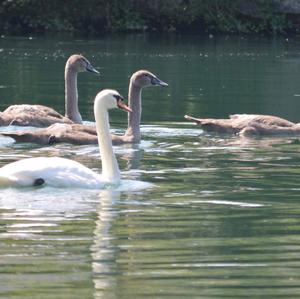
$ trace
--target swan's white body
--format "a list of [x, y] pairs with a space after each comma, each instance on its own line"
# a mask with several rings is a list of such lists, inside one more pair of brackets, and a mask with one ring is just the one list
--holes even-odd
[[94, 109], [99, 147], [101, 155], [102, 167], [102, 175], [95, 172], [81, 164], [75, 161], [63, 158], [55, 157], [47, 157], [29, 158], [11, 163], [0, 168], [0, 187], [10, 186], [15, 187], [27, 187], [41, 185], [56, 187], [100, 188], [102, 188], [108, 185], [117, 185], [120, 181], [120, 173], [117, 161], [113, 151], [109, 128], [108, 109], [119, 107], [130, 110], [125, 104], [119, 102], [122, 98], [115, 90], [102, 90], [96, 97], [94, 105]]
[[11, 163], [5, 166], [0, 169], [0, 186], [5, 186], [9, 185], [15, 187], [19, 187], [34, 186], [39, 178], [45, 181], [47, 185], [54, 187], [67, 187], [90, 188], [102, 188], [105, 180], [98, 174], [81, 164], [75, 161], [63, 158], [55, 157], [39, 157], [37, 158], [29, 158]]

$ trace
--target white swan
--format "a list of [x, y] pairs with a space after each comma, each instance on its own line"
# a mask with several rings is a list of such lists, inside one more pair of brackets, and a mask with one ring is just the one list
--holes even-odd
[[90, 72], [100, 74], [84, 56], [76, 54], [70, 56], [65, 65], [65, 117], [51, 108], [43, 105], [30, 105], [28, 104], [12, 105], [7, 108], [2, 112], [0, 112], [0, 126], [14, 125], [25, 126], [46, 127], [55, 123], [82, 123], [82, 119], [78, 107], [77, 75], [79, 72]]
[[98, 137], [99, 149], [101, 154], [102, 168], [102, 175], [99, 174], [79, 163], [68, 159], [57, 157], [44, 157], [30, 158], [14, 162], [6, 165], [0, 168], [0, 186], [24, 187], [44, 185], [56, 187], [68, 187], [91, 188], [103, 188], [105, 185], [118, 184], [120, 180], [120, 173], [117, 161], [113, 151], [112, 143], [109, 128], [109, 121], [108, 110], [118, 107], [129, 112], [132, 110], [123, 102], [122, 96], [115, 90], [106, 89], [98, 93], [95, 99], [94, 106], [94, 112]]

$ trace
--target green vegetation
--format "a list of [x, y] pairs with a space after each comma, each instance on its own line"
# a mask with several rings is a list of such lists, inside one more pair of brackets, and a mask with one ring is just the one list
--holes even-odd
[[0, 34], [20, 34], [54, 32], [82, 33], [96, 35], [106, 32], [142, 31], [157, 32], [182, 32], [205, 33], [263, 33], [268, 34], [295, 33], [299, 32], [300, 8], [300, 1], [289, 0], [179, 0], [68, 0], [2, 0], [0, 6]]

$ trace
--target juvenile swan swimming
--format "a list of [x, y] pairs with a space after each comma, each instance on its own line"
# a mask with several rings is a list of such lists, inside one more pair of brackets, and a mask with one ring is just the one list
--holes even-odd
[[78, 73], [87, 71], [98, 74], [99, 73], [84, 56], [75, 54], [69, 57], [66, 63], [65, 70], [65, 116], [60, 114], [53, 109], [49, 107], [41, 105], [30, 105], [26, 104], [9, 106], [7, 109], [0, 113], [0, 125], [3, 126], [11, 125], [45, 127], [55, 123], [82, 123], [82, 119], [78, 107], [77, 75]]
[[58, 157], [42, 157], [25, 159], [8, 164], [0, 168], [0, 187], [10, 186], [15, 187], [26, 187], [44, 185], [56, 187], [102, 188], [108, 185], [114, 185], [120, 183], [120, 173], [118, 163], [114, 154], [109, 129], [109, 119], [108, 110], [117, 107], [129, 112], [132, 110], [123, 102], [122, 96], [117, 91], [107, 89], [98, 93], [95, 99], [94, 106], [94, 111], [100, 154], [101, 152], [102, 171], [101, 175], [95, 172], [81, 164], [75, 161]]
[[300, 131], [298, 127], [296, 130], [297, 124], [276, 116], [266, 115], [244, 114], [237, 114], [231, 115], [229, 119], [205, 119], [195, 118], [191, 116], [185, 115], [185, 119], [192, 121], [196, 123], [201, 126], [205, 130], [211, 132], [225, 133], [247, 135], [286, 135], [284, 134], [291, 135], [296, 134]]
[[[12, 138], [19, 142], [32, 142], [44, 145], [45, 144], [51, 144], [61, 142], [65, 142], [73, 144], [95, 144], [98, 142], [96, 130], [94, 126], [91, 126], [79, 124], [64, 124], [58, 123], [46, 128], [36, 130], [12, 132], [3, 132], [2, 135], [11, 137]], [[131, 76], [129, 87], [128, 102], [129, 107], [132, 109], [132, 113], [128, 113], [128, 127], [124, 135], [112, 135], [112, 141], [114, 145], [125, 143], [136, 143], [140, 142], [141, 138], [140, 125], [142, 108], [141, 107], [141, 95], [143, 88], [150, 86], [168, 86], [168, 84], [164, 82], [147, 70], [139, 70]]]

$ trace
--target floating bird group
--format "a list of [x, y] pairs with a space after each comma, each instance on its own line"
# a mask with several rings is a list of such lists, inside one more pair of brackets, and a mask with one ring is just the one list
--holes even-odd
[[[1, 134], [12, 138], [17, 142], [29, 142], [44, 145], [49, 145], [61, 142], [75, 144], [98, 144], [101, 155], [102, 169], [101, 175], [75, 161], [57, 157], [43, 157], [23, 159], [6, 165], [0, 168], [0, 187], [12, 186], [17, 187], [28, 187], [45, 185], [59, 187], [101, 188], [112, 185], [117, 185], [120, 181], [120, 173], [119, 166], [113, 151], [113, 145], [128, 143], [139, 143], [141, 139], [140, 127], [142, 107], [142, 90], [147, 87], [154, 86], [168, 86], [168, 84], [161, 80], [154, 74], [146, 70], [140, 70], [134, 73], [130, 79], [128, 93], [128, 106], [124, 103], [124, 99], [116, 90], [104, 89], [97, 94], [94, 103], [94, 109], [95, 125], [83, 124], [78, 105], [77, 74], [83, 72], [99, 73], [83, 55], [71, 55], [66, 63], [65, 70], [65, 115], [61, 115], [52, 108], [41, 105], [12, 105], [0, 113], [0, 126], [7, 126], [11, 125], [39, 127], [38, 129], [28, 130], [21, 130], [14, 132], [2, 132]], [[196, 118], [185, 114], [185, 119], [196, 123], [203, 129], [209, 132], [236, 134], [243, 136], [300, 135], [300, 125], [276, 116], [247, 114], [235, 114], [226, 119]], [[110, 134], [108, 109], [120, 108], [128, 112], [128, 126], [123, 136]]]
[[[131, 76], [128, 95], [128, 106], [124, 103], [124, 99], [116, 90], [104, 89], [97, 94], [94, 103], [95, 126], [82, 124], [82, 118], [78, 106], [77, 73], [87, 71], [100, 74], [83, 55], [72, 55], [67, 61], [65, 68], [65, 117], [49, 107], [38, 105], [14, 105], [9, 107], [4, 111], [0, 113], [0, 125], [12, 125], [43, 127], [35, 130], [23, 130], [15, 132], [2, 132], [1, 134], [12, 138], [19, 142], [32, 142], [44, 145], [65, 142], [73, 144], [98, 144], [101, 155], [102, 169], [101, 175], [75, 161], [57, 157], [41, 157], [24, 159], [6, 165], [0, 168], [0, 187], [25, 187], [45, 185], [55, 187], [103, 188], [109, 185], [117, 185], [120, 181], [120, 173], [118, 163], [113, 151], [113, 144], [132, 143], [138, 143], [141, 139], [140, 125], [142, 108], [141, 107], [141, 96], [143, 88], [151, 86], [169, 86], [152, 73], [146, 70], [139, 70]], [[128, 127], [124, 135], [110, 135], [108, 109], [120, 108], [128, 112]]]
[[[98, 140], [96, 128], [95, 126], [87, 125], [80, 123], [74, 123], [66, 122], [68, 123], [56, 123], [48, 127], [35, 130], [25, 130], [14, 132], [3, 132], [2, 135], [11, 137], [12, 138], [19, 142], [31, 142], [44, 145], [64, 142], [78, 145], [85, 144], [97, 144]], [[111, 135], [113, 145], [125, 143], [137, 143], [141, 140], [140, 125], [142, 108], [141, 107], [141, 97], [142, 89], [149, 86], [167, 86], [168, 84], [164, 82], [148, 71], [144, 70], [141, 70], [134, 73], [131, 77], [129, 86], [128, 101], [129, 106], [133, 112], [128, 114], [128, 127], [124, 135]], [[75, 104], [69, 100], [69, 106], [72, 106], [74, 111], [77, 111], [78, 115], [80, 115], [78, 109], [77, 97], [73, 97], [74, 101], [76, 98], [76, 104]], [[70, 93], [74, 95], [75, 91], [69, 90]]]

